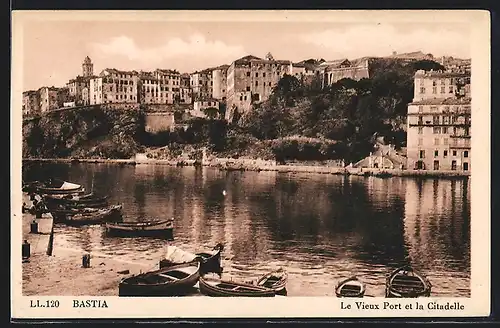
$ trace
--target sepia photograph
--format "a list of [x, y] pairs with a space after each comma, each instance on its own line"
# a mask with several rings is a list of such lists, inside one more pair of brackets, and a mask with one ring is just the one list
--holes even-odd
[[95, 11], [13, 11], [12, 135], [12, 287], [13, 311], [20, 317], [118, 317], [277, 316], [452, 316], [489, 314], [489, 169], [489, 13], [478, 11], [357, 11], [199, 11]]

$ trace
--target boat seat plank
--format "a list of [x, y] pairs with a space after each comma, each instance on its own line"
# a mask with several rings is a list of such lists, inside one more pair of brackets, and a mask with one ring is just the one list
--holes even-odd
[[167, 274], [163, 274], [159, 273], [157, 275], [162, 277], [170, 279], [176, 281], [174, 280], [179, 280], [179, 278], [174, 277]]

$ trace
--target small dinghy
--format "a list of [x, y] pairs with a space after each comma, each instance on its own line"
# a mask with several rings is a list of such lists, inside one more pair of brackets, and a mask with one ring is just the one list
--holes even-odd
[[193, 287], [198, 281], [199, 277], [200, 262], [196, 259], [195, 261], [153, 271], [125, 278], [119, 283], [119, 296], [179, 296], [187, 294], [192, 291]]
[[107, 221], [120, 221], [122, 218], [122, 205], [113, 205], [106, 208], [100, 209], [94, 209], [97, 211], [90, 211], [89, 209], [85, 209], [88, 211], [83, 211], [76, 214], [67, 214], [65, 218], [62, 222], [68, 225], [84, 225], [99, 224], [103, 223]]
[[213, 278], [205, 278], [204, 276], [200, 276], [199, 281], [199, 288], [201, 293], [208, 296], [217, 297], [275, 297], [275, 291], [272, 289], [260, 286], [257, 286], [250, 284], [219, 279]]
[[165, 259], [160, 260], [159, 265], [160, 268], [167, 267], [181, 263], [184, 263], [192, 260], [197, 257], [201, 260], [200, 274], [211, 273], [222, 274], [221, 259], [221, 253], [224, 248], [223, 244], [219, 243], [210, 251], [207, 251], [194, 254], [184, 251], [176, 247], [169, 247], [167, 255]]
[[151, 220], [153, 221], [141, 222], [109, 222], [105, 223], [106, 232], [110, 235], [117, 236], [163, 236], [169, 238], [171, 238], [173, 234], [173, 220]]
[[256, 285], [259, 286], [268, 288], [274, 290], [276, 294], [282, 295], [286, 295], [286, 286], [288, 278], [288, 274], [282, 267], [276, 270], [263, 275], [263, 276], [258, 279]]
[[365, 292], [365, 284], [358, 279], [358, 278], [354, 276], [340, 281], [337, 285], [335, 291], [337, 297], [345, 297], [360, 298], [364, 296]]
[[386, 297], [391, 298], [405, 298], [426, 297], [430, 297], [431, 287], [431, 283], [424, 277], [409, 266], [403, 266], [393, 271], [386, 280]]

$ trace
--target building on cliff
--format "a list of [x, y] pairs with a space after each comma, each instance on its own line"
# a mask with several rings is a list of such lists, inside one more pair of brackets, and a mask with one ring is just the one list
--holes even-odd
[[23, 92], [22, 113], [24, 116], [31, 115], [35, 115], [40, 113], [40, 101], [39, 94], [37, 90], [31, 90]]
[[232, 121], [235, 112], [246, 113], [251, 109], [252, 103], [267, 100], [274, 87], [285, 74], [292, 75], [292, 62], [287, 60], [276, 60], [262, 59], [255, 56], [249, 55], [236, 60], [232, 62], [227, 71], [227, 106], [225, 120]]
[[369, 78], [369, 61], [368, 59], [364, 61], [360, 62], [351, 63], [348, 59], [339, 59], [341, 60], [327, 61], [323, 62], [317, 67], [317, 71], [321, 77], [321, 84], [323, 88], [327, 87], [333, 84], [342, 79], [347, 78], [358, 81], [364, 78]]
[[414, 80], [414, 101], [418, 100], [433, 99], [444, 99], [452, 97], [470, 97], [470, 73], [462, 72], [434, 71], [428, 71], [420, 70], [415, 73]]
[[413, 101], [408, 105], [407, 128], [407, 169], [438, 170], [456, 170], [469, 171], [471, 167], [471, 109], [470, 86], [470, 75], [461, 73], [443, 72], [432, 72], [416, 71], [414, 79], [414, 86], [415, 92]]
[[139, 79], [139, 73], [135, 71], [123, 71], [112, 68], [106, 68], [96, 77], [90, 79], [90, 83], [89, 92], [91, 105], [109, 103], [131, 103], [135, 104], [139, 102], [139, 95], [138, 91]]
[[69, 88], [57, 88], [52, 86], [50, 87], [42, 87], [38, 90], [39, 100], [39, 108], [40, 113], [44, 113], [50, 111], [61, 108], [65, 102], [69, 101]]
[[139, 84], [138, 88], [139, 92], [139, 102], [143, 104], [173, 104], [175, 100], [180, 96], [180, 91], [181, 77], [179, 72], [174, 70], [157, 69], [153, 72], [139, 72]]
[[193, 100], [196, 100], [212, 98], [213, 91], [213, 70], [209, 68], [201, 71], [197, 71], [190, 74], [190, 85], [192, 90], [192, 94]]
[[78, 76], [73, 79], [69, 80], [69, 81], [66, 85], [69, 91], [70, 102], [71, 100], [78, 106], [86, 105], [90, 104], [89, 91], [91, 77]]
[[184, 104], [191, 104], [193, 100], [192, 90], [190, 84], [190, 78], [189, 74], [183, 73], [185, 74], [181, 74], [180, 79], [180, 91], [178, 99], [179, 103]]
[[212, 98], [220, 100], [225, 101], [227, 96], [227, 72], [229, 65], [222, 65], [217, 67], [212, 70], [212, 79], [213, 83], [212, 92]]
[[193, 104], [193, 109], [188, 113], [195, 117], [206, 118], [218, 118], [220, 104], [219, 100], [215, 99], [207, 99], [203, 100], [196, 100]]

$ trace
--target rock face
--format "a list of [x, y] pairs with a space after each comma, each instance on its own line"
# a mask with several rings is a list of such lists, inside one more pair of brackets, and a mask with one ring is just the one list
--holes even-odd
[[30, 158], [37, 157], [46, 158], [129, 158], [142, 149], [138, 140], [144, 130], [143, 115], [139, 110], [111, 109], [98, 106], [92, 106], [67, 109], [49, 113], [42, 116], [23, 121], [23, 158]]

